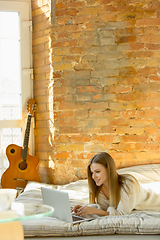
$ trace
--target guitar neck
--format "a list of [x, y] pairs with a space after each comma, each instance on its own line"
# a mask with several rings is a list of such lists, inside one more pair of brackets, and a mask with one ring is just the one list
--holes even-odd
[[31, 118], [33, 116], [29, 115], [28, 114], [26, 127], [24, 140], [22, 152], [22, 158], [24, 162], [26, 162], [28, 150], [29, 136], [30, 132]]

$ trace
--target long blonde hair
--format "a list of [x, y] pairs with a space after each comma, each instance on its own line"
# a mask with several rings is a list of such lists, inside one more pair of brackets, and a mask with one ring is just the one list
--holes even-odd
[[113, 159], [109, 154], [105, 152], [101, 152], [93, 156], [90, 160], [88, 164], [87, 171], [88, 180], [89, 194], [89, 202], [90, 204], [98, 202], [97, 201], [98, 195], [100, 191], [102, 186], [98, 186], [96, 185], [94, 179], [93, 181], [92, 174], [90, 168], [91, 164], [93, 163], [97, 163], [102, 165], [107, 169], [108, 177], [108, 182], [110, 201], [110, 206], [112, 206], [116, 208], [120, 200], [120, 195], [121, 187], [123, 187], [123, 183], [124, 183], [127, 177], [128, 176], [122, 175], [120, 175], [117, 173], [115, 163]]

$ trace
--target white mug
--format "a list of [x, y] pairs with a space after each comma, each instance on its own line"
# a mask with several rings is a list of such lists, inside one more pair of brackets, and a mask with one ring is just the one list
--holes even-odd
[[10, 209], [13, 201], [14, 201], [16, 197], [17, 191], [16, 189], [8, 189], [4, 188], [6, 189], [0, 189], [0, 211], [2, 211]]

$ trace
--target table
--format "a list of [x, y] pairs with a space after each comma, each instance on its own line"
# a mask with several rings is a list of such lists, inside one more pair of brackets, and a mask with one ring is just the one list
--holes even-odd
[[22, 220], [38, 219], [42, 217], [51, 215], [54, 211], [54, 209], [50, 206], [41, 204], [25, 203], [19, 203], [14, 202], [12, 205], [11, 210], [1, 211], [0, 212], [0, 237], [1, 239], [10, 240], [23, 240], [24, 238], [23, 228], [20, 222]]

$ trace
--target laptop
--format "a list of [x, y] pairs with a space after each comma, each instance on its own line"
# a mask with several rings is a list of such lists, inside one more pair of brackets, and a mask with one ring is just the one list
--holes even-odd
[[51, 206], [54, 208], [54, 212], [53, 213], [50, 217], [58, 218], [59, 219], [69, 223], [74, 224], [79, 223], [85, 221], [89, 221], [93, 219], [94, 218], [87, 218], [78, 216], [72, 213], [71, 210], [70, 204], [69, 197], [68, 193], [63, 191], [53, 189], [44, 187], [41, 187], [42, 196], [43, 202], [43, 204]]

